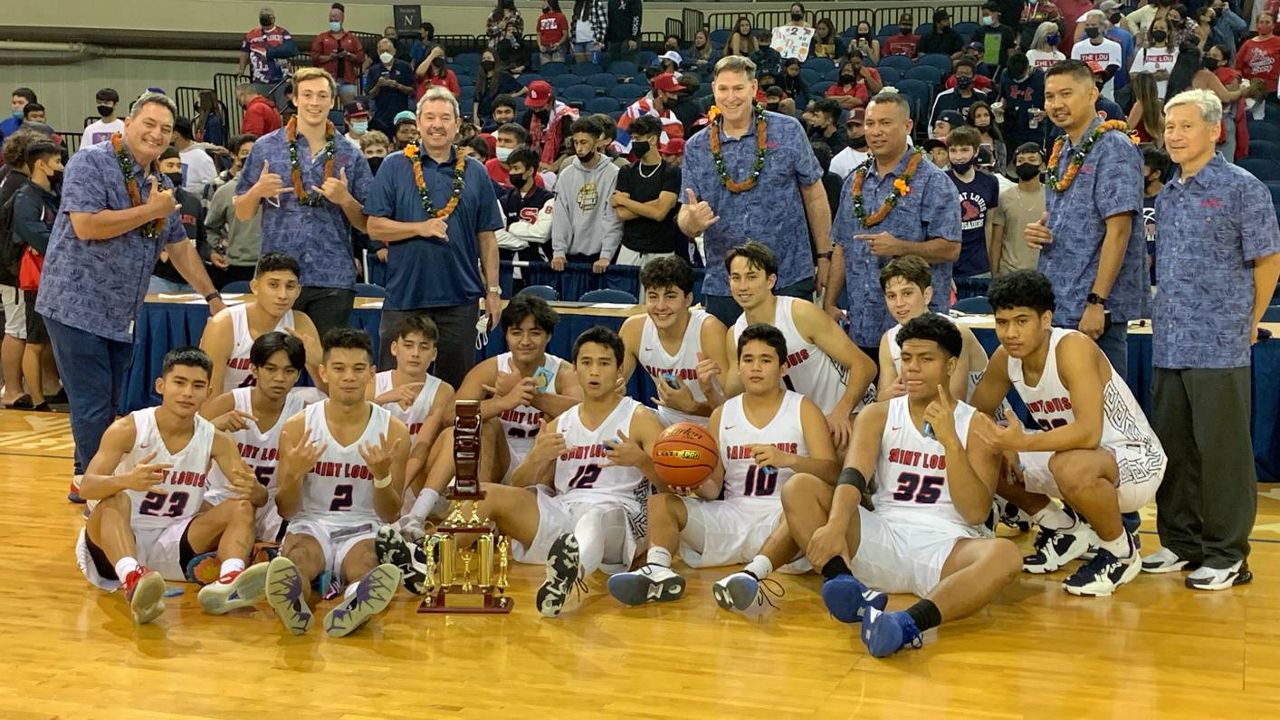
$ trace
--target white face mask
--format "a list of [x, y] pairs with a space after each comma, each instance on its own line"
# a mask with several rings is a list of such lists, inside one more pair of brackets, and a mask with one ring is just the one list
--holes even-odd
[[514, 148], [497, 147], [495, 151], [497, 159], [501, 162], [506, 162], [512, 153]]
[[380, 53], [379, 57], [383, 64], [390, 64], [394, 58], [394, 55], [391, 53]]
[[364, 134], [368, 131], [369, 121], [351, 121], [351, 128], [354, 133], [358, 135]]

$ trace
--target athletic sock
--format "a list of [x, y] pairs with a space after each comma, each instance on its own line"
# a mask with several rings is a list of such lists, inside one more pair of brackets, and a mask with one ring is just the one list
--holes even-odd
[[428, 517], [431, 511], [437, 503], [440, 496], [438, 492], [429, 488], [424, 488], [415, 501], [412, 507], [410, 514], [417, 519], [423, 522]]
[[763, 555], [757, 555], [745, 566], [744, 571], [750, 573], [758, 580], [763, 580], [771, 574], [774, 568], [772, 563], [769, 558]]
[[821, 572], [825, 580], [829, 580], [841, 575], [852, 575], [852, 572], [843, 558], [839, 556], [835, 556], [822, 567]]
[[120, 559], [115, 565], [115, 573], [120, 582], [123, 582], [128, 575], [130, 573], [137, 569], [140, 565], [134, 557], [127, 556]]
[[941, 624], [942, 620], [940, 611], [932, 601], [927, 599], [921, 599], [905, 611], [913, 621], [918, 630], [922, 633]]
[[236, 572], [243, 571], [246, 566], [245, 561], [241, 559], [230, 559], [222, 562], [220, 569], [220, 577], [223, 577], [232, 572]]
[[1131, 557], [1133, 547], [1127, 532], [1122, 531], [1115, 539], [1109, 541], [1105, 541], [1099, 538], [1098, 547], [1106, 550], [1119, 559], [1126, 559]]
[[672, 563], [672, 553], [664, 547], [654, 546], [647, 551], [646, 563], [670, 568]]
[[596, 509], [586, 513], [576, 524], [572, 533], [578, 544], [579, 552], [580, 577], [584, 578], [593, 573], [603, 561], [605, 549], [605, 529], [604, 514]]
[[1031, 516], [1032, 521], [1044, 529], [1055, 530], [1070, 530], [1075, 527], [1077, 521], [1051, 500], [1044, 508]]

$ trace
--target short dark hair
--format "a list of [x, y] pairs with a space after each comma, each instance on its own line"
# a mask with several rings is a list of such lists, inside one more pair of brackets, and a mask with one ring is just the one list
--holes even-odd
[[772, 325], [765, 323], [756, 323], [750, 325], [742, 331], [737, 343], [736, 356], [739, 360], [746, 342], [758, 340], [766, 343], [776, 351], [780, 364], [784, 362], [788, 354], [785, 336], [781, 331]]
[[52, 156], [62, 157], [63, 150], [60, 146], [49, 140], [41, 138], [34, 141], [27, 145], [24, 157], [25, 166], [30, 170], [36, 161]]
[[1078, 81], [1093, 85], [1093, 73], [1089, 66], [1081, 60], [1072, 59], [1068, 59], [1057, 63], [1044, 72], [1046, 80], [1051, 77], [1062, 75], [1069, 76]]
[[596, 343], [609, 348], [613, 353], [616, 361], [621, 367], [625, 356], [625, 345], [617, 333], [606, 327], [597, 325], [587, 329], [576, 338], [572, 351], [572, 357], [575, 364], [583, 346], [588, 343]]
[[306, 355], [305, 346], [299, 338], [281, 331], [272, 331], [259, 336], [253, 343], [250, 350], [250, 364], [259, 368], [265, 365], [276, 352], [285, 352], [288, 358], [290, 366], [301, 372], [306, 368]]
[[95, 101], [114, 102], [118, 103], [120, 99], [118, 92], [112, 88], [102, 88], [95, 95]]
[[505, 123], [495, 130], [495, 135], [502, 134], [510, 135], [516, 139], [518, 145], [524, 145], [528, 143], [529, 134], [527, 129], [516, 123]]
[[176, 159], [180, 158], [180, 154], [176, 147], [171, 145], [164, 148], [158, 158], [160, 160]]
[[677, 255], [657, 257], [643, 266], [639, 274], [640, 283], [645, 289], [652, 288], [674, 287], [679, 289], [687, 295], [693, 292], [695, 277], [693, 270], [688, 261]]
[[175, 118], [173, 131], [175, 135], [181, 136], [185, 139], [190, 140], [194, 138], [192, 123], [190, 119], [182, 117]]
[[825, 114], [834, 123], [838, 123], [842, 114], [842, 110], [836, 99], [823, 97], [815, 102], [813, 108], [813, 112]]
[[23, 128], [5, 137], [2, 151], [4, 163], [11, 167], [24, 165], [27, 147], [32, 143], [47, 138], [42, 134], [35, 132], [28, 128]]
[[528, 293], [519, 293], [514, 296], [503, 310], [500, 319], [504, 332], [515, 328], [522, 323], [526, 317], [532, 317], [538, 327], [548, 334], [552, 334], [559, 320], [558, 315], [544, 299]]
[[882, 268], [879, 275], [880, 284], [882, 291], [886, 289], [889, 281], [895, 278], [902, 278], [907, 282], [915, 284], [923, 290], [931, 287], [932, 281], [932, 270], [928, 262], [919, 256], [911, 255], [905, 255], [893, 259]]
[[952, 357], [959, 357], [963, 351], [963, 338], [954, 323], [949, 319], [935, 313], [924, 313], [908, 321], [897, 333], [897, 343], [901, 348], [905, 342], [913, 339], [934, 341], [946, 352]]
[[599, 137], [603, 137], [613, 141], [617, 136], [617, 124], [609, 114], [597, 113], [587, 117], [598, 124], [600, 128], [600, 133]]
[[507, 160], [507, 165], [511, 166], [517, 163], [521, 164], [526, 168], [536, 172], [540, 165], [541, 160], [540, 156], [537, 152], [527, 145], [522, 145], [512, 151]]
[[952, 128], [946, 139], [947, 147], [951, 148], [959, 146], [972, 148], [976, 151], [981, 145], [981, 135], [977, 128], [970, 125], [961, 125], [960, 127]]
[[38, 101], [35, 93], [31, 88], [25, 87], [20, 87], [12, 91], [11, 96], [15, 96], [22, 97], [27, 100], [28, 103], [35, 103]]
[[301, 277], [301, 268], [299, 262], [291, 256], [281, 252], [269, 252], [261, 255], [255, 269], [255, 277], [259, 277], [267, 272], [278, 271], [289, 271], [299, 278]]
[[570, 135], [575, 135], [579, 133], [584, 133], [592, 136], [598, 139], [604, 135], [604, 131], [600, 124], [591, 117], [584, 117], [573, 121], [570, 127]]
[[976, 74], [976, 63], [972, 60], [968, 58], [960, 58], [954, 63], [953, 72], [961, 67], [966, 67], [975, 72]]
[[488, 144], [482, 137], [475, 136], [462, 143], [463, 146], [468, 147], [485, 162], [490, 158], [490, 153]]
[[37, 112], [46, 112], [46, 108], [42, 105], [36, 102], [29, 102], [22, 108], [23, 117], [26, 118], [31, 114]]
[[1022, 270], [1000, 275], [991, 283], [988, 300], [994, 311], [1023, 307], [1030, 308], [1038, 314], [1055, 311], [1056, 307], [1052, 284], [1045, 275], [1035, 270]]
[[906, 97], [896, 92], [889, 92], [881, 91], [875, 95], [868, 101], [867, 105], [873, 104], [889, 104], [894, 105], [902, 109], [907, 115], [909, 120], [911, 116], [911, 107], [910, 103]]
[[331, 9], [336, 9], [343, 12], [345, 15], [345, 5], [340, 2], [335, 2], [331, 4]]
[[226, 146], [229, 151], [233, 154], [237, 154], [244, 144], [249, 143], [257, 142], [257, 136], [251, 133], [244, 133], [232, 137], [228, 142]]
[[438, 329], [431, 317], [424, 313], [412, 313], [403, 317], [394, 327], [391, 341], [397, 341], [413, 333], [419, 333], [423, 335], [424, 339], [433, 343], [438, 341]]
[[491, 106], [494, 110], [499, 107], [507, 107], [514, 110], [518, 108], [515, 99], [512, 95], [503, 93], [496, 96]]
[[1168, 177], [1168, 171], [1171, 165], [1171, 160], [1167, 152], [1153, 144], [1144, 144], [1140, 147], [1144, 166], [1158, 171], [1162, 179]]
[[748, 261], [749, 266], [764, 270], [767, 275], [776, 275], [778, 271], [778, 265], [776, 257], [769, 247], [758, 241], [749, 241], [744, 244], [732, 247], [726, 255], [724, 262], [726, 272], [730, 270], [732, 262], [735, 258], [742, 257]]
[[179, 366], [203, 368], [208, 376], [211, 376], [212, 368], [212, 362], [208, 355], [201, 349], [189, 346], [181, 346], [168, 351], [164, 356], [162, 363], [161, 377], [167, 376], [174, 367]]
[[347, 349], [362, 350], [366, 352], [371, 362], [373, 358], [373, 347], [369, 335], [363, 330], [346, 327], [335, 327], [328, 330], [322, 338], [323, 357], [327, 360], [331, 351], [335, 349]]
[[628, 129], [629, 134], [633, 137], [640, 136], [659, 136], [662, 131], [662, 126], [660, 122], [656, 117], [645, 115], [638, 118], [631, 123]]

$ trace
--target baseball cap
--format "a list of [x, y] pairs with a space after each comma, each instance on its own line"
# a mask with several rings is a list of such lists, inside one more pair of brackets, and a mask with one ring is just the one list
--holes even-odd
[[949, 110], [941, 113], [935, 122], [947, 122], [952, 128], [957, 127], [965, 124], [965, 120], [962, 114], [957, 111]]
[[680, 138], [674, 138], [669, 140], [666, 144], [660, 147], [660, 154], [667, 156], [678, 156], [683, 154], [685, 146], [685, 140]]
[[1108, 12], [1114, 10], [1119, 9], [1122, 5], [1116, 0], [1105, 0], [1100, 4], [1098, 9], [1104, 12]]
[[921, 147], [926, 152], [930, 152], [935, 149], [946, 149], [947, 147], [946, 143], [940, 139], [932, 138], [925, 141], [924, 142]]
[[951, 17], [948, 11], [943, 8], [938, 8], [933, 14], [933, 22], [939, 22], [943, 20], [947, 20]]
[[687, 88], [680, 84], [674, 73], [663, 73], [654, 77], [651, 83], [653, 89], [661, 92], [674, 93], [683, 91]]
[[865, 116], [865, 107], [859, 107], [849, 111], [846, 121], [846, 125], [852, 125], [861, 126], [864, 124]]
[[406, 122], [413, 124], [416, 124], [417, 119], [415, 114], [413, 111], [405, 110], [394, 116], [393, 125], [396, 126]]
[[548, 82], [542, 80], [538, 80], [531, 83], [528, 87], [528, 91], [525, 100], [525, 105], [530, 108], [536, 109], [540, 109], [546, 106], [550, 99], [552, 88]]
[[357, 99], [344, 105], [344, 116], [348, 117], [352, 117], [360, 115], [369, 115], [370, 111], [367, 102], [361, 99]]
[[677, 51], [668, 51], [656, 57], [655, 64], [662, 60], [668, 60], [677, 64], [677, 66], [683, 63], [683, 58]]

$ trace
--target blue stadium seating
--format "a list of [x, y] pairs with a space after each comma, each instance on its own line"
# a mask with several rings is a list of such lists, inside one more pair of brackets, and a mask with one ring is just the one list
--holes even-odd
[[1273, 182], [1280, 181], [1280, 162], [1272, 159], [1252, 158], [1247, 158], [1237, 162], [1238, 165], [1265, 182]]
[[597, 64], [593, 63], [576, 63], [567, 67], [570, 72], [580, 77], [586, 78], [599, 73], [604, 72], [604, 68]]
[[639, 73], [639, 69], [635, 62], [621, 60], [609, 62], [609, 64], [604, 71], [619, 77], [636, 77]]
[[1248, 151], [1248, 157], [1253, 158], [1271, 159], [1272, 160], [1280, 159], [1280, 146], [1277, 142], [1260, 139], [1254, 139], [1251, 135]]
[[596, 97], [586, 102], [584, 109], [586, 112], [594, 114], [598, 113], [609, 114], [620, 111], [622, 109], [618, 100], [612, 97], [607, 96], [603, 97]]
[[937, 67], [941, 72], [944, 78], [952, 72], [952, 61], [948, 55], [936, 53], [931, 53], [920, 56], [916, 60], [916, 66], [928, 66]]
[[1270, 142], [1280, 143], [1280, 125], [1270, 120], [1249, 120], [1247, 124], [1251, 141], [1256, 140], [1264, 140]]
[[597, 89], [589, 85], [581, 84], [575, 84], [565, 88], [559, 92], [560, 98], [567, 102], [580, 102], [584, 104], [597, 98]]
[[608, 72], [592, 74], [590, 77], [586, 78], [586, 83], [596, 88], [607, 91], [619, 84], [619, 78], [612, 73]]
[[880, 62], [876, 65], [877, 69], [888, 67], [893, 68], [904, 74], [913, 67], [912, 62], [909, 58], [902, 56], [891, 55], [881, 57]]
[[910, 68], [905, 74], [903, 78], [923, 81], [936, 88], [942, 82], [942, 72], [936, 67], [928, 65], [918, 65]]
[[609, 95], [615, 98], [625, 105], [631, 103], [647, 94], [648, 90], [641, 86], [633, 84], [622, 84], [615, 87], [609, 91]]
[[636, 297], [630, 293], [623, 290], [605, 288], [588, 291], [579, 298], [579, 302], [612, 303], [636, 304], [638, 301]]
[[547, 77], [554, 77], [569, 72], [568, 65], [561, 62], [551, 62], [542, 65], [539, 69], [540, 73]]
[[571, 73], [567, 73], [550, 78], [550, 83], [558, 92], [572, 86], [584, 84], [586, 80], [582, 77]]
[[548, 285], [530, 285], [519, 291], [516, 295], [529, 295], [539, 298], [548, 302], [554, 302], [559, 300], [559, 294], [556, 289]]

